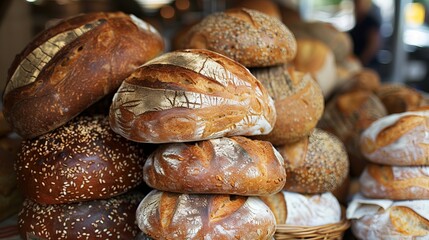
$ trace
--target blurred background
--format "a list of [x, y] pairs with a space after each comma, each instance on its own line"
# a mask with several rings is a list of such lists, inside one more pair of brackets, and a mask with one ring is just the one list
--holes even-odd
[[[319, 21], [330, 22], [342, 32], [352, 33], [358, 21], [357, 15], [358, 5], [362, 3], [367, 6], [366, 12], [370, 12], [375, 18], [379, 40], [373, 59], [366, 66], [372, 68], [378, 72], [383, 82], [396, 82], [403, 83], [424, 91], [429, 91], [429, 73], [428, 69], [429, 61], [429, 0], [365, 0], [361, 1], [349, 0], [279, 0], [273, 1], [280, 9], [283, 19], [289, 14], [298, 14], [303, 21]], [[150, 23], [159, 30], [165, 39], [168, 52], [174, 44], [173, 40], [179, 32], [211, 13], [235, 6], [238, 1], [230, 0], [106, 0], [1, 0], [0, 7], [0, 89], [3, 90], [7, 76], [7, 71], [16, 54], [20, 52], [37, 33], [56, 21], [81, 13], [99, 11], [121, 11], [135, 15]], [[361, 30], [357, 30], [359, 35], [363, 34]]]

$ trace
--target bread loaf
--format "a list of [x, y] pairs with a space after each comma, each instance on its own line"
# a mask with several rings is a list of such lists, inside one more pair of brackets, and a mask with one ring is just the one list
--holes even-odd
[[271, 66], [288, 62], [294, 58], [296, 53], [296, 42], [294, 36], [285, 25], [275, 18], [258, 11], [242, 8], [236, 8], [212, 14], [206, 17], [199, 23], [192, 27], [185, 38], [184, 44], [183, 48], [193, 48], [206, 49], [214, 51], [231, 58], [247, 67], [260, 67]]
[[267, 90], [269, 94], [274, 100], [277, 116], [276, 122], [272, 131], [267, 135], [261, 135], [255, 136], [255, 138], [271, 142], [276, 146], [285, 144], [295, 142], [304, 137], [309, 135], [316, 125], [322, 115], [324, 108], [324, 101], [322, 92], [320, 88], [310, 75], [295, 71], [294, 68], [289, 68], [285, 65], [260, 68], [251, 68], [250, 70], [254, 75], [263, 85]]
[[144, 155], [142, 146], [128, 141], [111, 131], [107, 117], [95, 116], [93, 117], [79, 117], [54, 131], [33, 139], [24, 141], [16, 166], [19, 185], [27, 197], [39, 203], [50, 204], [56, 204], [108, 198], [125, 192], [142, 182], [143, 174]]
[[58, 24], [42, 32], [16, 57], [9, 70], [8, 81], [3, 95], [4, 115], [15, 131], [24, 138], [32, 138], [53, 130], [64, 124], [107, 94], [116, 90], [124, 79], [136, 68], [163, 51], [163, 40], [157, 31], [150, 25], [135, 17], [118, 12], [119, 13], [92, 13], [78, 16], [62, 21]]
[[273, 212], [276, 217], [277, 224], [283, 224], [297, 226], [317, 226], [334, 223], [338, 223], [341, 219], [341, 207], [337, 199], [329, 192], [321, 194], [311, 195], [304, 195], [297, 193], [283, 191], [272, 195], [260, 197]]
[[278, 7], [276, 2], [272, 0], [241, 0], [236, 2], [233, 7], [240, 8], [245, 8], [254, 10], [259, 11], [265, 14], [278, 19], [281, 20], [281, 13], [279, 8]]
[[362, 174], [360, 178], [361, 191], [364, 196], [370, 198], [377, 198], [397, 200], [406, 200], [429, 199], [429, 166], [395, 166], [372, 164], [373, 163], [367, 165], [366, 169]]
[[406, 166], [415, 165], [429, 165], [429, 110], [424, 111], [408, 112], [388, 115], [372, 123], [361, 135], [360, 144], [362, 152], [370, 161], [381, 164]]
[[361, 70], [352, 75], [349, 80], [342, 85], [339, 91], [342, 92], [354, 91], [358, 91], [362, 90], [369, 91], [374, 93], [377, 92], [381, 85], [380, 77], [376, 71], [369, 68], [365, 68]]
[[314, 129], [309, 136], [304, 138], [298, 142], [277, 147], [278, 151], [283, 157], [285, 162], [286, 176], [286, 183], [283, 190], [308, 194], [313, 194], [333, 191], [341, 185], [348, 175], [349, 169], [349, 161], [343, 143], [335, 136], [319, 129]]
[[229, 195], [194, 195], [171, 193], [154, 190], [146, 196], [137, 209], [137, 220], [139, 227], [148, 237], [161, 240], [166, 239], [242, 239], [246, 240], [263, 239], [271, 239], [275, 231], [275, 217], [269, 208], [257, 197], [249, 197]]
[[24, 203], [23, 208], [18, 217], [19, 222], [19, 231], [22, 238], [26, 240], [39, 239], [54, 239], [58, 240], [69, 239], [86, 239], [90, 240], [103, 239], [134, 239], [139, 232], [138, 227], [135, 222], [137, 206], [143, 198], [143, 194], [133, 192], [104, 200], [97, 200], [66, 204], [57, 204], [53, 205], [39, 204], [28, 199]]
[[251, 140], [240, 136], [228, 138], [220, 138], [187, 144], [185, 143], [165, 144], [150, 155], [144, 166], [143, 176], [146, 183], [153, 188], [164, 191], [184, 193], [228, 194], [245, 195], [266, 195], [281, 191], [286, 181], [286, 177], [283, 159], [269, 142]]
[[125, 80], [115, 95], [110, 111], [110, 124], [114, 131], [131, 140], [139, 142], [149, 142], [153, 143], [197, 141], [225, 136], [266, 134], [271, 131], [276, 119], [276, 113], [273, 101], [261, 83], [242, 65], [226, 57], [211, 51], [200, 49], [193, 49], [167, 53], [152, 60], [141, 67]]
[[422, 94], [414, 89], [405, 85], [397, 84], [392, 84], [384, 83], [377, 89], [376, 93], [385, 106], [389, 114], [400, 113], [414, 110], [419, 107], [425, 104]]

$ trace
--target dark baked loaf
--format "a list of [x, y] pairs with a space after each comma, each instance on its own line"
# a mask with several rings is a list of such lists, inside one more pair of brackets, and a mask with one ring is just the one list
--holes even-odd
[[184, 44], [183, 48], [193, 48], [206, 49], [214, 51], [229, 57], [233, 59], [247, 67], [260, 67], [269, 66], [286, 63], [294, 58], [297, 50], [296, 41], [293, 35], [285, 25], [275, 18], [258, 11], [242, 8], [236, 8], [212, 14], [206, 17], [199, 23], [192, 27], [185, 38]]
[[136, 215], [139, 228], [149, 237], [156, 239], [239, 239], [247, 240], [264, 239], [270, 239], [274, 236], [276, 220], [271, 210], [258, 197], [249, 197], [230, 195], [210, 195], [194, 194], [194, 195], [171, 193], [154, 190], [145, 197], [138, 207]]
[[144, 181], [153, 188], [164, 191], [184, 193], [228, 194], [247, 195], [266, 195], [281, 191], [286, 181], [286, 177], [283, 159], [269, 142], [253, 140], [244, 137], [239, 136], [228, 138], [220, 138], [187, 144], [183, 143], [167, 144], [159, 147], [154, 153], [150, 155], [144, 166]]
[[271, 131], [276, 119], [276, 113], [273, 101], [261, 83], [242, 65], [220, 54], [205, 49], [192, 49], [167, 53], [152, 60], [138, 69], [124, 81], [115, 96], [110, 111], [110, 124], [114, 131], [133, 141], [155, 143], [197, 141], [225, 136], [266, 134]]
[[137, 67], [162, 52], [164, 46], [162, 38], [152, 26], [135, 17], [118, 12], [119, 13], [91, 13], [64, 20], [58, 24], [42, 32], [16, 57], [9, 70], [8, 81], [3, 95], [4, 115], [15, 131], [24, 138], [32, 138], [53, 130], [64, 124], [104, 96], [116, 90], [124, 79]]
[[135, 222], [136, 216], [136, 210], [144, 195], [136, 192], [132, 192], [104, 200], [97, 200], [66, 204], [53, 204], [55, 205], [40, 204], [27, 199], [24, 203], [23, 208], [19, 214], [19, 231], [22, 238], [26, 240], [39, 239], [53, 239], [57, 240], [76, 239], [86, 239], [90, 240], [105, 239], [134, 239], [139, 232], [138, 227]]
[[27, 197], [39, 203], [55, 204], [97, 199], [105, 199], [125, 192], [141, 183], [143, 179], [143, 172], [144, 158], [142, 146], [125, 139], [111, 131], [107, 117], [96, 116], [94, 117], [79, 117], [52, 132], [48, 133], [36, 138], [24, 141], [16, 166], [19, 185]]

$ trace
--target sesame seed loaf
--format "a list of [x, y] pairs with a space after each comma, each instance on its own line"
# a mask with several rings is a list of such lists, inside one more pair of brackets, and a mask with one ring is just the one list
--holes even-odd
[[65, 204], [40, 204], [28, 199], [25, 200], [23, 207], [18, 216], [18, 224], [21, 237], [26, 240], [37, 239], [53, 239], [57, 240], [76, 239], [85, 239], [89, 240], [106, 239], [134, 239], [139, 232], [138, 227], [135, 222], [136, 216], [136, 210], [144, 195], [137, 192], [131, 192], [118, 196], [103, 200], [97, 200]]
[[154, 190], [146, 196], [140, 204], [137, 210], [137, 220], [139, 227], [148, 237], [159, 240], [188, 239], [214, 239], [225, 240], [229, 239], [258, 240], [272, 239], [275, 231], [275, 218], [271, 210], [257, 197], [250, 197], [230, 195], [179, 194]]
[[221, 138], [191, 143], [181, 143], [165, 144], [150, 155], [145, 163], [143, 174], [145, 182], [153, 188], [164, 191], [195, 194], [199, 193], [212, 194], [231, 194], [251, 196], [272, 194], [281, 190], [285, 183], [286, 177], [283, 159], [269, 142], [253, 140], [244, 137], [239, 136], [228, 138]]
[[242, 65], [220, 54], [205, 49], [193, 49], [172, 52], [162, 55], [150, 61], [139, 68], [124, 81], [114, 97], [110, 110], [110, 125], [114, 131], [133, 141], [155, 143], [196, 141], [216, 138], [224, 136], [268, 134], [272, 129], [276, 119], [275, 104], [260, 82]]
[[298, 141], [302, 138], [309, 135], [311, 131], [316, 125], [323, 113], [324, 107], [324, 100], [322, 92], [318, 85], [309, 74], [305, 74], [294, 70], [293, 68], [289, 68], [284, 65], [261, 68], [251, 68], [250, 70], [254, 75], [263, 85], [267, 90], [269, 94], [274, 100], [277, 115], [277, 119], [273, 129], [269, 134], [255, 136], [254, 138], [271, 142], [275, 146], [281, 145]]
[[214, 51], [229, 57], [233, 59], [247, 67], [259, 67], [270, 66], [285, 63], [293, 59], [296, 53], [296, 42], [294, 36], [284, 24], [279, 20], [275, 18], [258, 11], [242, 8], [236, 8], [212, 14], [206, 17], [199, 23], [192, 27], [186, 35], [183, 48], [193, 48], [206, 49]]
[[32, 138], [53, 130], [64, 124], [104, 96], [116, 90], [124, 79], [136, 68], [148, 60], [161, 53], [164, 47], [162, 38], [152, 26], [135, 17], [118, 12], [119, 13], [91, 13], [63, 20], [58, 24], [42, 32], [16, 57], [9, 70], [8, 81], [3, 96], [4, 115], [15, 131], [24, 138]]
[[278, 151], [283, 157], [285, 162], [286, 176], [286, 183], [283, 189], [288, 191], [309, 194], [328, 192], [332, 191], [340, 186], [347, 177], [349, 170], [349, 164], [348, 157], [343, 144], [337, 137], [317, 128], [312, 131], [310, 135], [295, 143], [285, 145], [277, 147]]
[[18, 184], [27, 197], [39, 203], [50, 204], [56, 204], [108, 198], [125, 192], [141, 183], [143, 179], [143, 172], [144, 158], [142, 146], [125, 139], [111, 131], [107, 117], [94, 116], [92, 117], [78, 117], [61, 127], [40, 137], [24, 141], [16, 165]]

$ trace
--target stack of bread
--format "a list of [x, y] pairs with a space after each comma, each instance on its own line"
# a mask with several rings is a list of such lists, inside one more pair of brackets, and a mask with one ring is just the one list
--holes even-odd
[[135, 223], [135, 211], [144, 194], [130, 190], [142, 182], [144, 158], [143, 146], [126, 140], [110, 129], [108, 116], [83, 114], [93, 104], [116, 90], [124, 79], [137, 67], [161, 53], [164, 45], [162, 38], [154, 28], [136, 17], [120, 13], [91, 13], [64, 20], [39, 34], [15, 59], [10, 69], [8, 82], [3, 96], [4, 114], [14, 131], [24, 138], [16, 163], [18, 185], [26, 198], [19, 214], [19, 228], [21, 237], [25, 239], [132, 239], [137, 235], [138, 229]]
[[[205, 48], [225, 55], [246, 66], [267, 90], [270, 96], [274, 99], [277, 118], [273, 129], [269, 134], [255, 136], [251, 138], [271, 142], [285, 159], [286, 183], [282, 192], [261, 197], [275, 214], [277, 225], [286, 224], [305, 226], [320, 225], [339, 222], [341, 218], [341, 209], [337, 199], [329, 192], [339, 187], [346, 178], [348, 171], [348, 159], [343, 145], [336, 137], [321, 130], [314, 129], [323, 112], [324, 106], [324, 99], [320, 87], [310, 74], [296, 71], [293, 67], [288, 66], [296, 56], [297, 46], [295, 38], [288, 28], [277, 19], [264, 14], [258, 11], [244, 8], [240, 9], [232, 9], [206, 17], [203, 21], [191, 28], [184, 42], [184, 48]], [[317, 208], [326, 209], [326, 214], [316, 220], [315, 215], [319, 214]], [[300, 219], [301, 211], [308, 211], [308, 215]], [[317, 201], [318, 207], [312, 208]]]
[[[360, 194], [350, 203], [347, 214], [348, 218], [352, 220], [352, 229], [355, 236], [360, 239], [423, 239], [429, 237], [429, 211], [428, 207], [429, 193], [427, 181], [429, 168], [429, 111], [427, 107], [407, 108], [412, 104], [408, 102], [407, 107], [401, 106], [394, 106], [403, 108], [406, 112], [392, 113], [375, 121], [361, 134], [360, 143], [362, 154], [370, 161], [367, 165], [360, 178]], [[398, 102], [398, 94], [394, 100]]]

